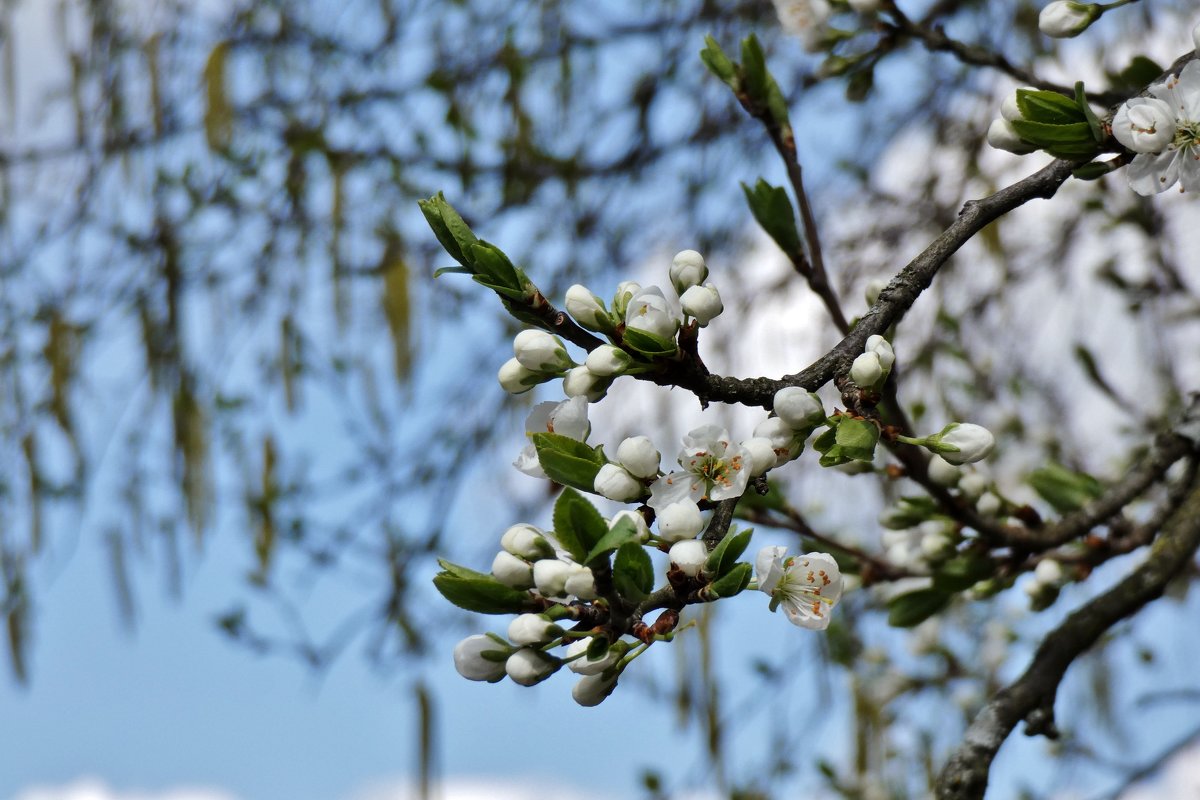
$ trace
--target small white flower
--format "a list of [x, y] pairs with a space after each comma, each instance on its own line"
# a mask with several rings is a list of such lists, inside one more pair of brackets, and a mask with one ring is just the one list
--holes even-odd
[[633, 524], [637, 534], [636, 541], [644, 543], [650, 538], [650, 531], [644, 517], [638, 512], [626, 509], [618, 512], [609, 522], [609, 530], [612, 530], [622, 519], [627, 519]]
[[695, 538], [704, 527], [704, 522], [696, 502], [684, 499], [666, 506], [658, 511], [657, 518], [659, 530], [659, 538], [666, 542], [671, 543]]
[[785, 32], [801, 39], [804, 49], [809, 52], [817, 52], [820, 48], [826, 35], [826, 24], [833, 10], [828, 0], [773, 0], [779, 21]]
[[514, 618], [508, 627], [508, 640], [514, 644], [520, 646], [545, 644], [562, 636], [563, 629], [542, 614], [524, 613]]
[[1063, 569], [1060, 563], [1054, 559], [1044, 558], [1037, 563], [1034, 572], [1034, 576], [1037, 582], [1049, 586], [1059, 587], [1063, 585], [1066, 581]]
[[931, 481], [940, 486], [947, 488], [953, 488], [958, 485], [960, 480], [963, 476], [962, 470], [948, 462], [939, 455], [933, 454], [930, 459], [928, 466], [928, 474]]
[[1048, 36], [1058, 38], [1070, 38], [1078, 35], [1088, 28], [1104, 11], [1096, 4], [1074, 2], [1074, 0], [1056, 0], [1043, 8], [1039, 15], [1038, 26], [1042, 33]]
[[683, 312], [689, 316], [695, 318], [700, 326], [704, 327], [723, 311], [723, 304], [715, 285], [710, 282], [701, 286], [693, 286], [682, 293], [680, 300]]
[[496, 555], [491, 566], [491, 574], [501, 583], [507, 586], [518, 589], [528, 589], [534, 585], [533, 578], [532, 565], [525, 560], [502, 549]]
[[579, 565], [571, 565], [571, 569], [564, 583], [564, 591], [567, 595], [572, 596], [584, 601], [589, 601], [597, 598], [597, 594], [594, 576], [590, 568]]
[[622, 502], [628, 502], [640, 498], [645, 492], [645, 487], [625, 469], [617, 464], [609, 463], [602, 466], [597, 473], [594, 482], [594, 488], [597, 493], [611, 500]]
[[760, 590], [772, 597], [772, 609], [781, 604], [790, 621], [798, 626], [815, 630], [827, 629], [830, 619], [829, 612], [841, 597], [843, 582], [837, 563], [830, 555], [823, 553], [812, 553], [786, 558], [786, 547], [774, 546], [761, 549], [756, 560], [756, 573]]
[[502, 365], [497, 374], [498, 381], [503, 389], [512, 394], [520, 394], [528, 391], [546, 380], [547, 376], [543, 373], [533, 371], [524, 366], [515, 358], [511, 358]]
[[583, 398], [590, 402], [596, 402], [603, 398], [612, 382], [612, 379], [592, 372], [585, 366], [578, 366], [567, 371], [563, 378], [563, 392], [570, 398]]
[[773, 409], [776, 415], [794, 430], [807, 429], [819, 424], [825, 419], [825, 413], [820, 397], [800, 387], [785, 387], [775, 394], [773, 400]]
[[505, 671], [512, 680], [522, 686], [532, 686], [546, 679], [561, 667], [561, 661], [539, 650], [527, 647], [523, 647], [512, 654], [505, 662]]
[[688, 539], [675, 542], [671, 547], [668, 554], [670, 562], [687, 576], [694, 577], [699, 575], [709, 555], [707, 547], [703, 541], [696, 539]]
[[688, 249], [677, 253], [674, 257], [669, 272], [670, 280], [677, 293], [682, 296], [687, 290], [704, 282], [708, 275], [708, 270], [703, 257], [698, 251]]
[[605, 308], [602, 300], [581, 284], [575, 284], [568, 288], [565, 297], [566, 310], [579, 325], [592, 331], [605, 332], [612, 328], [612, 323]]
[[1037, 148], [1021, 139], [1015, 128], [1009, 120], [1002, 118], [996, 118], [991, 123], [988, 129], [986, 137], [988, 144], [993, 148], [1021, 155], [1030, 153], [1036, 150]]
[[1163, 83], [1151, 85], [1147, 91], [1156, 99], [1163, 101], [1172, 110], [1175, 121], [1174, 140], [1160, 153], [1139, 153], [1126, 169], [1128, 182], [1134, 191], [1145, 196], [1164, 191], [1178, 181], [1185, 191], [1200, 191], [1200, 61], [1192, 60], [1184, 67], [1178, 78], [1170, 77]]
[[576, 565], [556, 558], [539, 560], [533, 563], [533, 578], [537, 590], [543, 597], [552, 598], [562, 597], [566, 595], [565, 588], [566, 581], [573, 573], [573, 569]]
[[1156, 97], [1135, 97], [1123, 103], [1114, 116], [1112, 123], [1112, 135], [1128, 149], [1136, 153], [1159, 153], [1174, 141], [1176, 130], [1176, 121], [1174, 112], [1166, 102]]
[[593, 707], [598, 705], [612, 693], [617, 683], [617, 676], [607, 679], [601, 674], [583, 676], [572, 689], [572, 698], [580, 705], [586, 707]]
[[[526, 419], [526, 436], [530, 437], [535, 433], [555, 433], [579, 441], [585, 441], [590, 432], [590, 423], [587, 418], [588, 405], [585, 397], [572, 398], [556, 403], [552, 401], [536, 404]], [[543, 478], [547, 477], [538, 460], [535, 446], [530, 442], [523, 450], [513, 464], [518, 470], [533, 477]]]
[[616, 452], [617, 460], [625, 470], [635, 477], [643, 479], [649, 479], [658, 477], [659, 465], [661, 456], [648, 437], [641, 435], [624, 439], [619, 445]]
[[585, 365], [588, 371], [595, 375], [606, 377], [621, 375], [627, 370], [633, 360], [629, 353], [611, 344], [603, 344], [590, 352], [585, 361]]
[[585, 655], [591, 643], [591, 639], [580, 639], [571, 643], [566, 650], [566, 660], [569, 669], [577, 674], [584, 675], [598, 675], [617, 663], [623, 655], [623, 646], [610, 646], [603, 656], [599, 659], [592, 659]]
[[750, 474], [751, 478], [760, 476], [777, 464], [778, 458], [771, 440], [767, 438], [758, 436], [742, 441], [742, 446], [749, 455], [751, 465]]
[[878, 354], [873, 352], [864, 352], [857, 357], [852, 364], [849, 373], [850, 380], [860, 387], [866, 389], [872, 389], [884, 378], [885, 372]]
[[980, 461], [988, 456], [994, 448], [995, 442], [994, 436], [984, 427], [970, 423], [952, 423], [937, 434], [926, 438], [926, 446], [951, 464], [958, 465]]
[[753, 431], [753, 436], [757, 438], [765, 438], [770, 441], [777, 458], [776, 465], [782, 464], [795, 458], [799, 453], [802, 441], [795, 430], [782, 419], [778, 417], [770, 417], [757, 425]]
[[527, 523], [519, 523], [508, 528], [501, 538], [500, 544], [503, 550], [515, 556], [531, 561], [539, 559], [555, 557], [553, 547], [540, 529]]
[[574, 366], [561, 341], [545, 331], [534, 329], [520, 331], [514, 339], [513, 346], [515, 358], [521, 365], [534, 372], [547, 373], [557, 373]]
[[971, 502], [977, 501], [987, 489], [990, 483], [985, 477], [977, 473], [970, 473], [962, 477], [957, 485], [960, 493], [963, 498]]
[[680, 324], [679, 313], [665, 297], [658, 287], [650, 286], [642, 289], [629, 300], [625, 315], [626, 327], [642, 331], [667, 340], [673, 339]]
[[865, 352], [871, 352], [876, 354], [884, 371], [886, 372], [890, 371], [894, 363], [895, 359], [894, 351], [891, 344], [881, 335], [876, 334], [869, 337], [865, 344]]
[[456, 670], [465, 678], [476, 681], [496, 682], [504, 678], [506, 658], [514, 649], [491, 635], [475, 634], [462, 640], [454, 647], [453, 656]]
[[684, 447], [679, 454], [678, 463], [684, 468], [659, 478], [651, 487], [649, 505], [657, 511], [682, 499], [689, 499], [694, 503], [704, 499], [716, 501], [742, 496], [750, 476], [750, 456], [739, 443], [734, 443], [726, 430], [714, 425], [705, 425], [691, 431], [684, 439]]
[[976, 509], [979, 514], [985, 517], [992, 517], [997, 515], [1000, 511], [1002, 507], [1002, 501], [997, 495], [991, 492], [987, 492], [980, 497], [976, 503]]

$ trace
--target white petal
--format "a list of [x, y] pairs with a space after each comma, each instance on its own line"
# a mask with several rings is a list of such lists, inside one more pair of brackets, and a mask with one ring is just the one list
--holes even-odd
[[538, 459], [534, 445], [528, 444], [521, 452], [513, 463], [513, 466], [523, 473], [532, 477], [539, 478], [546, 478], [548, 477], [542, 468]]
[[588, 404], [585, 397], [573, 397], [561, 403], [557, 404], [550, 416], [548, 428], [552, 432], [580, 441], [585, 441], [590, 431], [590, 424], [587, 417], [588, 409]]
[[1184, 190], [1190, 192], [1200, 192], [1200, 147], [1194, 146], [1182, 148], [1176, 161], [1179, 165], [1179, 180]]
[[1192, 60], [1182, 70], [1175, 91], [1179, 104], [1182, 118], [1193, 122], [1200, 121], [1200, 62]]
[[561, 404], [553, 401], [539, 403], [532, 408], [526, 420], [526, 430], [527, 434], [548, 432], [552, 413]]
[[787, 551], [787, 547], [779, 546], [769, 546], [761, 549], [756, 557], [755, 572], [757, 577], [759, 590], [771, 595], [783, 574], [782, 563], [783, 558]]
[[1138, 154], [1126, 169], [1129, 185], [1136, 193], [1146, 196], [1160, 193], [1175, 183], [1178, 177], [1178, 166], [1176, 158], [1180, 152], [1174, 149], [1170, 149], [1158, 154]]
[[703, 483], [697, 480], [691, 473], [683, 471], [676, 471], [659, 478], [651, 486], [651, 498], [646, 503], [657, 512], [661, 512], [666, 506], [685, 500], [697, 502], [703, 497], [704, 491]]

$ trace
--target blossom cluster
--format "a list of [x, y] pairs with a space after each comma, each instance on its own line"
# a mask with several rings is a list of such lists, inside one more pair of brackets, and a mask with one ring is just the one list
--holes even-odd
[[1130, 186], [1138, 194], [1149, 195], [1161, 192], [1178, 182], [1184, 191], [1200, 191], [1200, 62], [1190, 61], [1179, 74], [1147, 88], [1148, 96], [1135, 97], [1121, 105], [1112, 119], [1112, 135], [1126, 148], [1136, 154], [1127, 168], [1127, 175]]

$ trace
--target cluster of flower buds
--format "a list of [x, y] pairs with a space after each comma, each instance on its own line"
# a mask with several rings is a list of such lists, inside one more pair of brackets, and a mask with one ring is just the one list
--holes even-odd
[[891, 370], [895, 360], [894, 352], [890, 343], [881, 335], [872, 335], [867, 339], [863, 353], [856, 357], [849, 371], [849, 377], [858, 386], [863, 389], [878, 390], [883, 384]]
[[519, 332], [513, 342], [514, 356], [502, 365], [498, 374], [499, 383], [508, 392], [518, 394], [528, 391], [540, 384], [557, 377], [561, 377], [576, 366], [558, 338], [544, 331], [530, 329]]
[[799, 387], [785, 387], [774, 395], [772, 406], [774, 414], [759, 424], [753, 431], [753, 438], [742, 443], [752, 455], [751, 477], [756, 477], [771, 468], [781, 465], [798, 457], [806, 440], [816, 428], [826, 423], [826, 414], [820, 398], [815, 394]]
[[941, 456], [934, 454], [928, 463], [928, 476], [935, 484], [956, 492], [960, 498], [974, 505], [976, 512], [986, 518], [1000, 518], [1011, 508], [1011, 504], [1003, 498], [994, 485], [986, 478], [977, 472], [965, 470], [962, 466], [953, 464]]

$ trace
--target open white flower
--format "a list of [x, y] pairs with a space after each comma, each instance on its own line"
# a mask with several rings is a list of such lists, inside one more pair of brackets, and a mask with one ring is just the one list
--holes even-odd
[[790, 621], [797, 626], [815, 630], [822, 630], [828, 627], [830, 620], [829, 612], [841, 597], [843, 586], [842, 576], [835, 560], [827, 553], [812, 553], [786, 558], [787, 548], [780, 546], [772, 546], [761, 549], [756, 560], [756, 572], [759, 589], [772, 597], [771, 610], [781, 605]]
[[[1200, 62], [1191, 60], [1177, 77], [1170, 77], [1165, 82], [1148, 87], [1149, 94], [1166, 105], [1174, 116], [1173, 140], [1159, 152], [1140, 152], [1126, 169], [1129, 186], [1140, 195], [1150, 195], [1164, 191], [1179, 182], [1184, 191], [1200, 191]], [[1114, 136], [1122, 128], [1114, 118]], [[1125, 114], [1143, 113], [1132, 108]], [[1141, 103], [1136, 109], [1146, 108], [1146, 103]], [[1118, 136], [1127, 147], [1134, 148]]]
[[1172, 109], [1165, 101], [1155, 97], [1135, 97], [1123, 103], [1114, 116], [1112, 124], [1112, 134], [1123, 146], [1136, 153], [1159, 153], [1174, 141], [1176, 126], [1175, 116]]
[[625, 315], [626, 327], [645, 332], [664, 339], [673, 339], [680, 324], [680, 313], [666, 298], [661, 289], [655, 286], [649, 286], [640, 290], [629, 300]]
[[[585, 441], [590, 432], [590, 423], [587, 418], [587, 400], [583, 397], [573, 397], [567, 400], [556, 403], [552, 401], [540, 403], [532, 409], [526, 420], [526, 435], [531, 436], [536, 433], [555, 433], [580, 441]], [[538, 460], [535, 448], [531, 441], [523, 450], [514, 462], [514, 466], [523, 473], [534, 477], [543, 478], [547, 477]]]
[[684, 446], [677, 459], [683, 470], [672, 472], [656, 480], [651, 487], [651, 499], [647, 503], [659, 513], [669, 505], [686, 499], [694, 503], [704, 499], [718, 501], [741, 496], [745, 491], [753, 464], [749, 454], [742, 445], [733, 441], [726, 430], [714, 425], [705, 425], [690, 432], [684, 439]]

